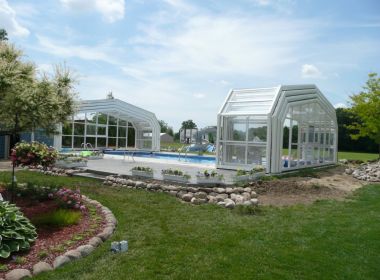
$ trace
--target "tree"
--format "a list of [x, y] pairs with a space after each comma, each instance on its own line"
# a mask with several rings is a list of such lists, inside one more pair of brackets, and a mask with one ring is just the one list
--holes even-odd
[[357, 151], [366, 152], [377, 152], [377, 144], [373, 140], [368, 137], [362, 137], [359, 139], [355, 140], [351, 138], [350, 134], [352, 131], [348, 127], [354, 123], [361, 122], [359, 117], [349, 108], [337, 108], [336, 113], [338, 125], [338, 146], [340, 151], [354, 151], [359, 152]]
[[[192, 121], [194, 120], [186, 120], [188, 121], [183, 121], [182, 124], [181, 129], [185, 130], [184, 131], [184, 141], [187, 141], [186, 136], [187, 135], [186, 132], [187, 129], [196, 129], [197, 127], [197, 125]], [[190, 138], [191, 140], [191, 135]]]
[[380, 77], [377, 76], [377, 73], [370, 73], [368, 80], [360, 93], [350, 96], [351, 100], [352, 106], [351, 110], [360, 118], [360, 122], [355, 122], [351, 125], [347, 127], [352, 130], [351, 138], [356, 139], [367, 136], [372, 139], [378, 144], [379, 150], [379, 159], [380, 157]]
[[0, 29], [0, 41], [7, 41], [8, 39], [7, 35], [8, 37], [8, 35], [5, 29]]
[[165, 121], [161, 120], [159, 120], [159, 122], [161, 129], [161, 133], [167, 133], [167, 134], [172, 136], [174, 135], [172, 127], [169, 126]]
[[73, 85], [75, 81], [66, 65], [56, 66], [54, 76], [50, 78], [45, 74], [39, 79], [36, 74], [36, 68], [34, 64], [22, 60], [22, 52], [11, 45], [1, 41], [0, 46], [0, 105], [1, 109], [0, 114], [1, 125], [3, 129], [10, 131], [13, 136], [13, 143], [18, 142], [18, 136], [20, 132], [33, 132], [37, 127], [44, 129], [47, 133], [51, 133], [55, 132], [57, 124], [65, 121], [67, 117], [73, 114], [75, 110], [75, 94]]

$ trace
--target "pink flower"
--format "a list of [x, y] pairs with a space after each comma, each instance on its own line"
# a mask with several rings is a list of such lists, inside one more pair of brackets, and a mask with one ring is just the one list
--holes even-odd
[[54, 195], [51, 193], [49, 193], [48, 196], [49, 198], [53, 198]]
[[87, 210], [86, 209], [86, 208], [83, 204], [81, 207], [80, 205], [80, 210], [83, 211]]

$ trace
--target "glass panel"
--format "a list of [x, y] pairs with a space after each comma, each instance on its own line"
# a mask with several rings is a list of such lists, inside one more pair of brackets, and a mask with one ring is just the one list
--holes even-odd
[[97, 129], [97, 135], [107, 136], [106, 135], [106, 127], [104, 126], [98, 126]]
[[135, 145], [135, 129], [133, 128], [129, 128], [128, 131], [128, 147], [134, 147]]
[[62, 134], [65, 135], [72, 135], [72, 122], [64, 122], [62, 128]]
[[152, 147], [152, 141], [146, 140], [144, 140], [143, 143], [143, 148], [146, 149], [151, 149]]
[[119, 126], [126, 126], [127, 125], [127, 121], [123, 120], [124, 119], [119, 119]]
[[247, 164], [264, 165], [264, 163], [266, 155], [266, 148], [264, 147], [248, 146], [247, 163]]
[[87, 125], [86, 132], [87, 135], [96, 135], [96, 125]]
[[298, 122], [295, 120], [293, 120], [292, 125], [292, 143], [293, 143], [297, 144], [298, 142]]
[[227, 120], [227, 124], [226, 128], [228, 131], [227, 140], [240, 141], [246, 141], [246, 136], [247, 130], [246, 132], [247, 118], [245, 117], [229, 117]]
[[126, 137], [126, 128], [124, 127], [119, 127], [118, 130], [118, 136], [121, 137]]
[[257, 123], [253, 121], [255, 120], [250, 120], [249, 124], [248, 133], [248, 141], [253, 142], [266, 142], [267, 138], [267, 128], [266, 123]]
[[117, 118], [115, 118], [115, 117], [110, 115], [109, 118], [109, 125], [117, 125]]
[[116, 148], [116, 138], [108, 138], [108, 147], [111, 148]]
[[74, 137], [74, 148], [81, 148], [82, 143], [84, 143], [84, 137]]
[[84, 123], [85, 121], [85, 113], [79, 113], [75, 115], [74, 118], [74, 122]]
[[98, 116], [98, 124], [102, 124], [106, 125], [107, 123], [107, 114], [99, 113]]
[[106, 147], [106, 138], [101, 137], [100, 139], [98, 136], [97, 141], [97, 147]]
[[89, 123], [96, 124], [96, 117], [97, 117], [96, 113], [86, 113], [86, 117], [87, 123]]
[[116, 137], [116, 133], [117, 129], [116, 131], [117, 127], [115, 126], [108, 126], [108, 136], [111, 137]]
[[72, 136], [63, 136], [62, 139], [62, 147], [65, 148], [71, 148], [72, 146]]
[[226, 145], [226, 162], [236, 164], [245, 164], [245, 154], [246, 148], [245, 146], [237, 145]]
[[91, 144], [94, 149], [96, 142], [96, 138], [94, 137], [86, 137], [86, 143], [87, 143]]
[[74, 135], [84, 135], [84, 129], [85, 131], [84, 127], [85, 128], [84, 124], [74, 123]]
[[118, 147], [121, 148], [126, 148], [126, 138], [119, 138], [118, 141]]
[[133, 124], [130, 122], [128, 122], [128, 126], [133, 127]]

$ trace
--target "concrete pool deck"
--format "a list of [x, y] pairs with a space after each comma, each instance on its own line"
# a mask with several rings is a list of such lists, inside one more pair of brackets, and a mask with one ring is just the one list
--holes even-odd
[[[191, 176], [190, 183], [196, 183], [196, 174], [205, 170], [216, 170], [215, 165], [213, 164], [199, 164], [177, 161], [179, 162], [173, 162], [173, 160], [167, 160], [139, 157], [135, 157], [134, 161], [128, 157], [124, 160], [124, 156], [112, 155], [105, 155], [103, 159], [93, 160], [89, 160], [87, 164], [87, 169], [90, 171], [95, 171], [126, 175], [131, 175], [131, 169], [136, 166], [144, 166], [152, 168], [154, 172], [154, 179], [163, 180], [161, 173], [161, 169], [179, 169]], [[218, 174], [223, 174], [225, 184], [233, 184], [233, 177], [236, 173], [236, 171], [232, 170], [217, 169]]]

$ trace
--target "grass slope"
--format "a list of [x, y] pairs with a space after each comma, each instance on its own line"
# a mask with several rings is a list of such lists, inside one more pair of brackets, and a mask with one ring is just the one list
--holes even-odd
[[[376, 279], [380, 273], [380, 185], [368, 186], [356, 192], [351, 199], [343, 202], [329, 201], [321, 201], [309, 206], [296, 206], [284, 208], [265, 207], [260, 215], [254, 216], [242, 216], [233, 211], [212, 205], [193, 206], [179, 202], [176, 198], [160, 193], [152, 193], [140, 190], [129, 190], [117, 188], [103, 187], [96, 181], [87, 179], [50, 177], [24, 171], [17, 174], [18, 180], [22, 182], [26, 180], [44, 184], [56, 183], [68, 186], [82, 185], [82, 191], [110, 208], [118, 219], [119, 224], [113, 237], [88, 257], [69, 264], [55, 271], [40, 275], [35, 279], [206, 279]], [[130, 249], [127, 253], [115, 254], [109, 252], [110, 241], [125, 239], [129, 241]], [[10, 173], [0, 173], [0, 182], [10, 177]]]

